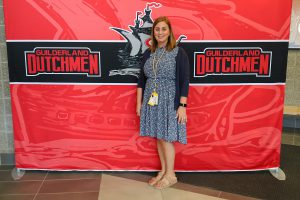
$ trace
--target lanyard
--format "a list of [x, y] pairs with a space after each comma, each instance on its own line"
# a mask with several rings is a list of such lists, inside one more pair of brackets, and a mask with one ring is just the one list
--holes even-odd
[[160, 57], [156, 60], [156, 55], [157, 51], [155, 51], [153, 58], [152, 67], [155, 79], [154, 82], [155, 86], [154, 91], [156, 91], [157, 85], [157, 69], [158, 63], [161, 59], [163, 56], [165, 52], [165, 47]]

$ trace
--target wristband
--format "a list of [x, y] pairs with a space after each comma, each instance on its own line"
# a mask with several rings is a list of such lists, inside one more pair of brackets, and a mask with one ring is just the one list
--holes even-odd
[[179, 106], [186, 107], [187, 107], [187, 106], [186, 102], [185, 104], [183, 103], [179, 103]]

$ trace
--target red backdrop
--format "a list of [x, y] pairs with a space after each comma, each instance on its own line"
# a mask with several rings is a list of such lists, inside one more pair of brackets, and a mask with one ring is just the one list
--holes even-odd
[[[88, 0], [49, 1], [27, 0], [4, 0], [5, 21], [10, 73], [13, 122], [15, 138], [16, 167], [25, 169], [82, 170], [159, 170], [159, 162], [154, 139], [139, 136], [139, 120], [135, 113], [136, 84], [117, 81], [107, 82], [71, 81], [52, 81], [51, 74], [43, 76], [46, 80], [28, 77], [21, 71], [25, 69], [24, 51], [18, 53], [15, 49], [23, 48], [27, 51], [33, 51], [33, 46], [42, 47], [46, 41], [48, 46], [55, 43], [66, 48], [71, 39], [77, 46], [86, 47], [85, 42], [124, 42], [124, 38], [110, 28], [115, 27], [130, 31], [128, 25], [134, 26], [136, 11], [143, 12], [148, 1], [104, 1]], [[284, 49], [275, 49], [284, 60], [277, 68], [284, 70], [282, 81], [250, 81], [245, 77], [233, 82], [229, 79], [223, 80], [220, 74], [208, 82], [192, 82], [188, 102], [188, 114], [189, 120], [187, 125], [188, 145], [176, 144], [176, 170], [249, 170], [279, 167], [286, 63], [290, 18], [291, 1], [271, 0], [263, 1], [255, 0], [247, 2], [222, 0], [209, 2], [205, 1], [179, 1], [156, 1], [162, 5], [158, 8], [152, 8], [152, 18], [162, 15], [169, 16], [173, 24], [176, 38], [183, 34], [188, 37], [184, 42], [187, 46], [195, 41], [209, 45], [216, 42], [231, 46], [242, 40], [252, 47], [258, 47], [257, 42], [261, 41], [285, 44]], [[102, 71], [109, 67], [104, 52], [100, 57]], [[188, 51], [191, 64], [191, 73], [194, 68], [194, 52]], [[273, 70], [270, 78], [277, 76], [277, 71]], [[19, 78], [22, 74], [25, 78]]]

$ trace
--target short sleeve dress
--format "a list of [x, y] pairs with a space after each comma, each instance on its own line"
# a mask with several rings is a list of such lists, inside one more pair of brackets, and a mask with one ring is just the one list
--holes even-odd
[[[170, 51], [166, 51], [162, 48], [157, 48], [155, 57], [160, 59], [157, 66], [157, 76], [156, 81], [154, 74], [152, 66], [153, 58], [155, 53], [151, 53], [151, 54], [148, 60], [147, 59], [143, 68], [144, 73], [147, 78], [143, 97], [143, 101], [141, 110], [140, 123], [140, 136], [148, 136], [153, 137], [164, 140], [168, 142], [173, 142], [177, 141], [183, 144], [187, 144], [186, 133], [186, 124], [179, 124], [176, 117], [176, 111], [174, 108], [174, 102], [176, 89], [175, 86], [176, 61], [176, 57], [178, 53], [178, 47], [176, 47]], [[155, 80], [157, 84], [156, 92], [158, 93], [158, 106], [152, 106], [148, 105], [149, 99], [154, 89], [155, 85]], [[161, 56], [163, 52], [164, 53], [162, 57]]]

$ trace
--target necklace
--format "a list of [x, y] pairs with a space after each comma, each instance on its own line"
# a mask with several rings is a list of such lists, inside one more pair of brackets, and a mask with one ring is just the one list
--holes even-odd
[[159, 62], [163, 56], [165, 52], [165, 48], [158, 59], [156, 59], [157, 49], [155, 52], [153, 58], [152, 67], [154, 75], [154, 87], [153, 92], [152, 92], [148, 102], [148, 105], [153, 106], [158, 105], [158, 93], [156, 92], [157, 84], [157, 67]]
[[163, 56], [165, 52], [165, 48], [164, 47], [163, 51], [160, 56], [156, 61], [156, 59], [157, 49], [155, 52], [153, 58], [152, 67], [155, 78], [155, 82], [156, 81], [157, 73], [157, 69], [158, 63], [161, 59]]

